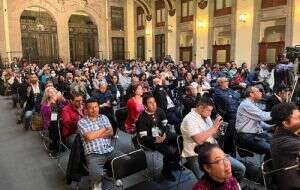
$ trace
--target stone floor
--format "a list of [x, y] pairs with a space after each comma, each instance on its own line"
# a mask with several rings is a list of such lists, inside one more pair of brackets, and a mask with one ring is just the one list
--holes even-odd
[[[16, 124], [16, 110], [13, 109], [8, 97], [0, 97], [0, 180], [0, 189], [7, 190], [67, 190], [76, 189], [77, 184], [66, 185], [63, 171], [58, 167], [56, 159], [50, 159], [43, 145], [39, 132], [31, 131], [25, 131], [22, 126]], [[164, 180], [158, 176], [154, 182], [147, 181], [142, 172], [129, 177], [123, 180], [124, 188], [130, 190], [151, 190], [190, 190], [195, 182], [196, 180], [190, 171], [185, 170], [181, 178], [179, 186], [177, 182], [173, 183]], [[118, 149], [125, 151], [131, 147], [130, 138], [131, 137], [119, 132], [120, 139], [118, 139], [117, 144]], [[88, 182], [87, 178], [84, 178], [79, 185], [79, 190], [88, 190]], [[68, 157], [68, 153], [65, 153], [61, 160], [63, 168], [66, 168]], [[251, 182], [245, 181], [242, 186], [248, 185], [256, 189], [261, 189], [261, 186], [256, 186]], [[161, 155], [157, 154], [156, 156], [156, 165], [158, 168], [162, 166], [157, 163], [161, 163]], [[150, 153], [147, 153], [149, 167], [152, 168], [152, 162]], [[179, 173], [174, 173], [178, 179]], [[108, 186], [112, 187], [111, 183], [107, 182]], [[159, 174], [159, 170], [155, 173]]]

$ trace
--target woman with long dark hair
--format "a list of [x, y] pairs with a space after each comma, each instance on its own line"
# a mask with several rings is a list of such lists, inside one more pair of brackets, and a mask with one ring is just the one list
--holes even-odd
[[131, 134], [135, 133], [136, 129], [135, 127], [135, 123], [139, 116], [142, 111], [144, 111], [144, 107], [142, 101], [143, 92], [143, 88], [141, 84], [136, 84], [138, 85], [133, 86], [133, 90], [132, 97], [128, 100], [127, 105], [128, 109], [128, 113], [127, 118], [125, 124], [125, 130], [126, 132]]

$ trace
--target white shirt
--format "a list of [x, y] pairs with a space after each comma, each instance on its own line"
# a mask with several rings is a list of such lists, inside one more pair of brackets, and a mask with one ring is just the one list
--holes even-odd
[[167, 109], [174, 107], [175, 107], [174, 103], [173, 102], [169, 96], [168, 95], [166, 96], [168, 104], [167, 105]]
[[40, 92], [39, 85], [31, 85], [33, 90], [33, 93], [36, 94], [40, 94]]
[[[183, 138], [183, 146], [182, 157], [189, 157], [196, 156], [198, 155], [194, 152], [194, 148], [198, 145], [192, 138], [192, 136], [194, 136], [198, 134], [206, 131], [210, 128], [212, 127], [213, 123], [210, 117], [206, 118], [202, 118], [193, 108], [190, 113], [186, 115], [182, 122], [181, 126], [181, 130]], [[217, 144], [217, 142], [213, 137], [209, 137], [206, 142]]]

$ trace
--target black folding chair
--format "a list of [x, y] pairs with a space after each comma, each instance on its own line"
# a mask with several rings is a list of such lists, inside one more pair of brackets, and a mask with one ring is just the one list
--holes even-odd
[[[112, 159], [111, 163], [111, 167], [113, 184], [119, 184], [116, 182], [141, 171], [143, 171], [147, 169], [147, 162], [145, 152], [141, 149], [139, 149], [120, 156], [118, 156]], [[124, 188], [122, 182], [121, 186], [122, 190]]]
[[299, 166], [298, 164], [283, 168], [275, 169], [273, 167], [272, 159], [270, 159], [262, 163], [261, 169], [264, 183], [264, 186], [266, 190], [270, 189], [273, 190], [277, 190], [278, 188], [276, 184], [276, 180], [273, 177], [277, 174], [285, 172], [291, 170], [299, 168]]
[[[178, 151], [180, 155], [180, 165], [186, 169], [190, 170], [190, 169], [186, 163], [184, 163], [184, 160], [182, 156], [181, 158], [181, 156], [183, 149], [183, 137], [184, 136], [181, 135], [177, 136], [177, 145]], [[181, 178], [184, 170], [181, 170], [180, 172], [178, 181], [177, 186], [177, 190], [179, 189], [179, 185], [181, 184]]]
[[63, 141], [62, 134], [61, 135], [62, 127], [62, 121], [60, 118], [58, 121], [58, 126], [59, 142], [59, 147], [58, 151], [57, 164], [58, 166], [64, 174], [66, 173], [66, 169], [63, 168], [62, 164], [61, 159], [63, 156], [71, 151], [66, 145]]

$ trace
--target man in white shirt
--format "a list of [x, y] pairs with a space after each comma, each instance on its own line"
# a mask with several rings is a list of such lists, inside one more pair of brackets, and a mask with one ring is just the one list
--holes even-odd
[[[203, 98], [198, 98], [196, 101], [196, 108], [192, 109], [190, 113], [186, 115], [181, 125], [181, 130], [183, 138], [183, 146], [182, 157], [186, 158], [188, 166], [193, 172], [196, 177], [200, 179], [204, 173], [200, 170], [198, 162], [198, 155], [194, 152], [194, 148], [199, 144], [206, 142], [214, 143], [217, 144], [217, 140], [215, 138], [218, 134], [220, 125], [223, 121], [221, 116], [217, 117], [213, 123], [210, 117], [213, 109], [213, 103], [209, 99]], [[240, 162], [234, 158], [230, 157], [230, 161], [232, 166], [234, 175], [238, 181], [242, 181], [246, 169], [244, 165]]]

